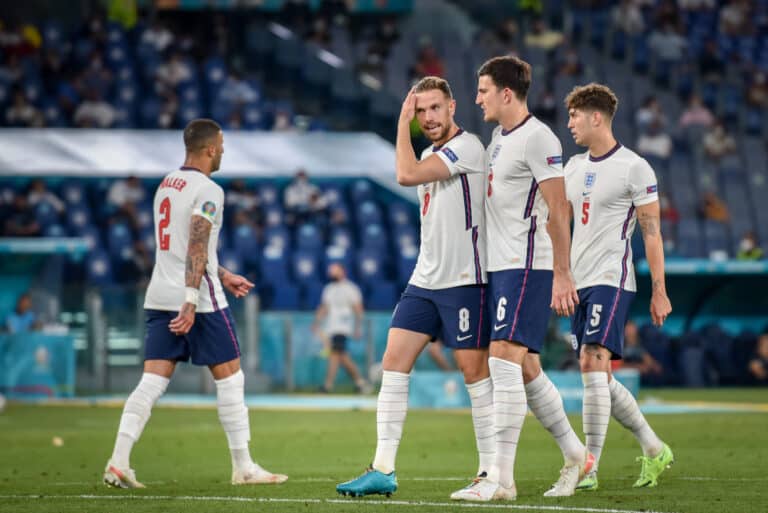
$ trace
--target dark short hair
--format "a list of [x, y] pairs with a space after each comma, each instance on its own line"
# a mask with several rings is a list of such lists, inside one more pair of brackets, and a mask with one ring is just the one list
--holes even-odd
[[418, 93], [433, 90], [441, 90], [448, 99], [453, 99], [452, 91], [448, 82], [442, 78], [434, 76], [426, 76], [419, 80], [414, 87], [414, 92]]
[[219, 124], [210, 119], [200, 118], [189, 122], [185, 128], [183, 136], [187, 153], [194, 153], [199, 151], [211, 144], [222, 130]]
[[477, 73], [478, 77], [485, 76], [489, 76], [495, 85], [500, 89], [508, 88], [512, 90], [518, 99], [522, 101], [526, 99], [531, 82], [531, 66], [526, 61], [514, 56], [502, 56], [500, 57], [495, 57], [485, 62], [479, 69]]
[[598, 111], [606, 115], [609, 119], [613, 118], [617, 110], [619, 101], [614, 92], [608, 87], [602, 84], [595, 83], [591, 83], [583, 86], [576, 86], [568, 95], [565, 99], [565, 104], [568, 110], [574, 109], [590, 111]]

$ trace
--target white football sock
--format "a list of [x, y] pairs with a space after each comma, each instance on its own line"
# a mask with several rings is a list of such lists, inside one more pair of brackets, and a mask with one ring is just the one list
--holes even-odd
[[498, 482], [502, 486], [508, 488], [514, 486], [514, 467], [517, 445], [527, 410], [526, 398], [521, 365], [494, 357], [489, 357], [489, 364], [493, 387], [494, 421], [496, 433], [496, 463], [489, 476], [491, 480]]
[[493, 388], [492, 381], [490, 377], [465, 385], [470, 397], [472, 408], [472, 417], [479, 459], [479, 465], [477, 475], [490, 471], [495, 462], [495, 452], [496, 446], [494, 420], [493, 397]]
[[565, 461], [572, 464], [579, 464], [583, 462], [585, 454], [585, 448], [570, 424], [565, 412], [562, 397], [545, 373], [541, 371], [539, 375], [525, 386], [526, 397], [528, 405], [534, 415], [555, 439], [563, 454]]
[[133, 446], [139, 439], [147, 422], [151, 415], [151, 411], [154, 404], [167, 388], [170, 379], [158, 375], [144, 372], [139, 383], [126, 401], [120, 421], [117, 437], [111, 458], [112, 464], [121, 469], [130, 468], [130, 454]]
[[243, 470], [247, 469], [252, 462], [248, 449], [248, 444], [250, 440], [250, 431], [248, 411], [244, 399], [244, 375], [241, 369], [227, 378], [215, 380], [217, 392], [217, 407], [220, 422], [225, 432], [230, 450], [233, 468]]
[[589, 372], [581, 374], [584, 385], [583, 404], [582, 416], [587, 448], [595, 457], [593, 470], [597, 471], [601, 453], [604, 445], [611, 413], [611, 397], [608, 386], [608, 372]]
[[658, 455], [663, 448], [663, 443], [654, 432], [641, 412], [636, 400], [629, 391], [614, 377], [609, 383], [609, 387], [611, 399], [611, 413], [615, 419], [627, 429], [631, 431], [637, 439], [642, 448], [644, 455], [654, 457]]
[[372, 467], [386, 475], [395, 470], [395, 460], [402, 434], [408, 406], [408, 395], [410, 374], [384, 370], [377, 404], [377, 447]]

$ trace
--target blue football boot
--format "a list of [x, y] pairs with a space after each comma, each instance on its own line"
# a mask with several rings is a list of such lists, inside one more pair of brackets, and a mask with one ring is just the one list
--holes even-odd
[[336, 490], [340, 495], [355, 497], [359, 497], [376, 494], [390, 496], [397, 490], [397, 479], [394, 471], [388, 474], [383, 473], [368, 467], [364, 473], [355, 479], [337, 485]]

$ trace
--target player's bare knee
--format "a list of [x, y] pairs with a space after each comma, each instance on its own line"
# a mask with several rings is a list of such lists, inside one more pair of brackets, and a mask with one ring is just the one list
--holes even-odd
[[610, 354], [601, 347], [596, 344], [586, 344], [582, 346], [579, 359], [581, 373], [605, 371], [610, 368]]
[[154, 359], [152, 360], [145, 360], [144, 365], [144, 372], [161, 376], [166, 378], [170, 378], [175, 370], [176, 362], [171, 360], [166, 360]]

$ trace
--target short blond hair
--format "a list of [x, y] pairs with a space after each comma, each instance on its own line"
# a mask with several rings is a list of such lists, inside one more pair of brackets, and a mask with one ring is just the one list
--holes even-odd
[[595, 82], [582, 86], [577, 86], [569, 93], [565, 99], [565, 105], [569, 111], [573, 109], [591, 111], [598, 111], [606, 115], [609, 119], [613, 118], [618, 108], [619, 101], [614, 92], [607, 86]]
[[452, 92], [450, 86], [446, 80], [442, 78], [434, 76], [426, 76], [419, 80], [414, 87], [414, 92], [418, 93], [433, 90], [439, 90], [443, 92], [448, 99], [453, 99]]

